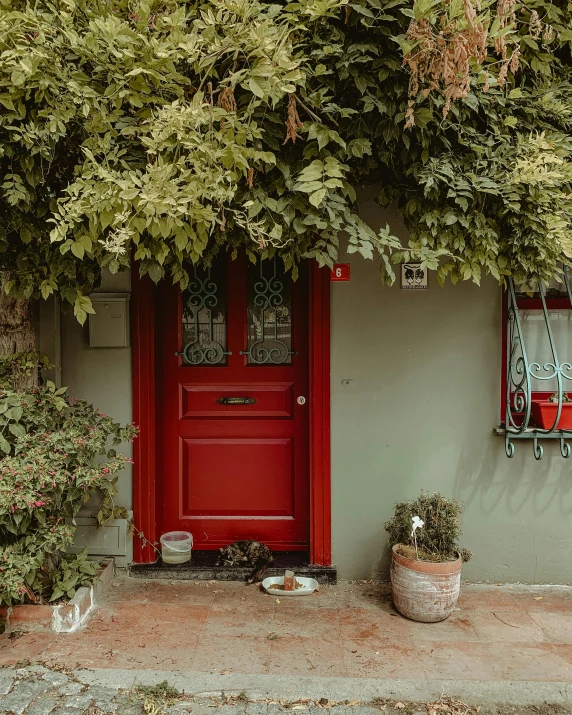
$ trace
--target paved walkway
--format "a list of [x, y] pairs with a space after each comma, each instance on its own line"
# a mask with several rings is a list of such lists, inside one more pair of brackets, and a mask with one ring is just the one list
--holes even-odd
[[275, 599], [255, 586], [225, 582], [147, 582], [137, 579], [117, 578], [106, 594], [103, 602], [84, 627], [73, 634], [31, 633], [0, 636], [0, 667], [29, 660], [69, 668], [114, 668], [204, 672], [216, 674], [237, 673], [367, 678], [548, 681], [572, 683], [572, 588], [529, 588], [464, 585], [456, 612], [445, 622], [434, 624], [414, 623], [395, 612], [386, 585], [352, 584], [324, 587], [314, 596]]
[[[21, 633], [15, 623], [13, 632], [0, 637], [0, 711], [23, 715], [100, 715], [115, 712], [127, 715], [142, 713], [142, 701], [132, 699], [134, 682], [154, 685], [165, 679], [186, 693], [246, 693], [246, 698], [226, 705], [225, 715], [279, 715], [269, 706], [282, 701], [297, 701], [291, 709], [311, 710], [309, 715], [319, 715], [320, 701], [354, 702], [351, 714], [347, 705], [337, 705], [333, 715], [375, 715], [369, 703], [379, 697], [391, 713], [391, 701], [421, 703], [438, 700], [443, 692], [474, 704], [506, 703], [525, 704], [548, 702], [561, 704], [539, 712], [548, 715], [572, 711], [572, 588], [532, 588], [464, 585], [457, 609], [447, 621], [433, 625], [411, 622], [394, 611], [387, 586], [358, 583], [326, 587], [310, 597], [276, 599], [254, 587], [238, 583], [145, 582], [137, 579], [117, 578], [85, 626], [73, 634], [57, 635], [50, 632]], [[173, 703], [169, 712], [184, 712], [187, 705], [195, 715], [208, 715], [221, 704], [186, 698]], [[472, 711], [440, 709], [430, 713], [464, 715]], [[417, 706], [395, 708], [395, 712], [416, 713]]]

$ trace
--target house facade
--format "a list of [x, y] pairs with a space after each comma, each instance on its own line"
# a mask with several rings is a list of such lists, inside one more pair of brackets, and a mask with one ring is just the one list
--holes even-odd
[[[52, 377], [121, 422], [136, 421], [142, 433], [133, 446], [134, 467], [120, 475], [117, 504], [132, 512], [136, 528], [151, 542], [168, 530], [184, 529], [193, 533], [196, 549], [213, 549], [240, 538], [256, 538], [279, 550], [302, 551], [309, 563], [337, 566], [339, 578], [388, 578], [389, 555], [383, 524], [391, 516], [395, 502], [415, 498], [421, 490], [437, 491], [465, 502], [463, 545], [475, 554], [462, 573], [470, 581], [545, 583], [572, 583], [570, 519], [572, 512], [572, 470], [558, 439], [543, 439], [544, 458], [535, 460], [533, 440], [514, 440], [514, 456], [509, 459], [503, 430], [494, 432], [503, 419], [506, 349], [506, 310], [502, 290], [493, 279], [440, 287], [430, 272], [427, 290], [403, 290], [399, 281], [391, 288], [381, 284], [376, 263], [341, 251], [339, 261], [349, 265], [349, 280], [332, 281], [330, 271], [307, 264], [294, 284], [276, 266], [218, 261], [209, 274], [196, 273], [186, 294], [126, 274], [105, 277], [95, 309], [109, 311], [108, 329], [126, 347], [94, 347], [105, 342], [105, 322], [83, 327], [51, 301], [41, 306], [38, 324], [39, 344], [57, 366]], [[156, 553], [119, 520], [96, 533], [86, 512], [77, 532], [94, 553], [115, 555], [120, 562], [150, 563]], [[373, 189], [360, 195], [361, 216], [375, 229], [389, 222], [395, 232], [407, 238], [397, 215], [378, 208]], [[568, 316], [562, 312], [558, 337], [567, 344]], [[116, 321], [125, 309], [127, 330], [112, 321], [117, 298]]]

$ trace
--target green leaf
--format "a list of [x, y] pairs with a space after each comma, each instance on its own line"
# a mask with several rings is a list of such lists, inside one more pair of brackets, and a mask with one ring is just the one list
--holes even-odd
[[260, 98], [264, 98], [265, 94], [264, 90], [261, 87], [256, 78], [250, 77], [248, 80], [248, 86], [252, 93], [256, 96]]
[[368, 8], [362, 5], [355, 3], [350, 3], [349, 6], [350, 7], [357, 12], [362, 15], [371, 18], [375, 18], [375, 14]]
[[320, 205], [327, 193], [327, 188], [323, 188], [316, 191], [310, 195], [309, 200], [312, 205], [316, 207]]
[[77, 241], [71, 244], [71, 251], [73, 255], [80, 259], [83, 259], [85, 252], [85, 250], [81, 242]]
[[26, 431], [24, 427], [21, 425], [17, 423], [10, 423], [8, 426], [9, 431], [16, 437], [22, 437], [26, 435]]

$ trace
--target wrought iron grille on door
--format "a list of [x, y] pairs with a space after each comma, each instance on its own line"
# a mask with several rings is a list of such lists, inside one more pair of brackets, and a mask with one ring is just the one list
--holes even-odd
[[[246, 357], [246, 365], [290, 365], [296, 352], [292, 348], [292, 277], [284, 269], [281, 262], [275, 258], [268, 260], [261, 260], [249, 265], [246, 274], [246, 347], [239, 353]], [[216, 260], [212, 267], [202, 268], [194, 266], [191, 270], [191, 278], [187, 288], [182, 295], [182, 349], [180, 354], [184, 366], [226, 366], [232, 351], [228, 350], [228, 321], [226, 279], [226, 265], [224, 260]]]
[[259, 261], [254, 265], [250, 264], [247, 274], [247, 349], [240, 353], [247, 356], [247, 363], [260, 365], [267, 364], [291, 364], [291, 358], [295, 353], [292, 349], [292, 277], [280, 269], [276, 256], [271, 261]]
[[181, 353], [184, 365], [194, 366], [227, 365], [227, 356], [231, 354], [227, 349], [227, 317], [224, 275], [219, 266], [204, 268], [193, 267], [189, 284], [182, 296], [182, 325], [183, 347]]

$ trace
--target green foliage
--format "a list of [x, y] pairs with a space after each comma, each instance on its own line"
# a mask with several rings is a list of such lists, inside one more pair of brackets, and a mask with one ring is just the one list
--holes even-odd
[[22, 353], [14, 353], [6, 355], [0, 355], [0, 389], [16, 389], [16, 384], [22, 377], [32, 375], [40, 370], [49, 369], [51, 365], [49, 358], [44, 354], [36, 352], [24, 352]]
[[458, 538], [463, 534], [460, 528], [463, 505], [456, 500], [450, 500], [439, 493], [429, 494], [423, 491], [417, 499], [396, 504], [394, 515], [384, 526], [389, 535], [390, 548], [397, 544], [413, 545], [412, 530], [413, 517], [417, 516], [424, 521], [424, 526], [416, 530], [416, 537], [420, 560], [445, 560], [456, 559], [459, 554], [466, 563], [472, 556], [471, 552], [458, 547]]
[[[35, 2], [4, 0], [0, 14], [0, 264], [7, 273], [5, 291], [46, 297], [57, 290], [71, 304], [81, 321], [92, 308], [87, 297], [104, 266], [115, 272], [127, 267], [132, 251], [143, 274], [186, 283], [188, 262], [209, 261], [219, 249], [281, 255], [289, 269], [305, 256], [330, 265], [336, 258], [341, 234], [347, 234], [350, 252], [379, 258], [383, 279], [393, 280], [392, 264], [414, 254], [439, 273], [439, 279], [480, 281], [482, 275], [548, 278], [558, 273], [558, 263], [570, 253], [571, 205], [571, 7], [564, 1], [531, 0], [503, 24], [495, 20], [495, 3], [485, 2], [477, 18], [488, 28], [486, 60], [472, 62], [467, 96], [455, 101], [444, 119], [445, 95], [421, 91], [410, 107], [410, 75], [402, 60], [419, 49], [406, 37], [411, 19], [437, 27], [443, 14], [462, 31], [466, 23], [464, 3], [420, 0], [308, 0], [274, 5], [255, 0], [144, 0]], [[356, 189], [375, 182], [381, 185], [380, 202], [396, 201], [412, 238], [405, 252], [388, 228], [375, 232], [357, 216]], [[494, 53], [499, 41], [520, 56], [520, 70], [513, 73]], [[542, 18], [543, 36], [532, 30], [532, 11]], [[414, 128], [404, 130], [407, 111], [413, 112]]]
[[97, 568], [83, 555], [66, 555], [66, 550], [72, 544], [75, 530], [74, 519], [83, 505], [94, 495], [98, 495], [101, 504], [96, 518], [100, 524], [114, 515], [113, 498], [116, 491], [116, 474], [129, 459], [115, 451], [115, 446], [136, 436], [133, 426], [122, 427], [87, 404], [67, 397], [66, 388], [56, 389], [52, 383], [30, 393], [0, 392], [0, 529], [0, 605], [29, 601], [35, 603], [55, 600], [64, 596], [71, 598], [78, 587], [90, 581]]

